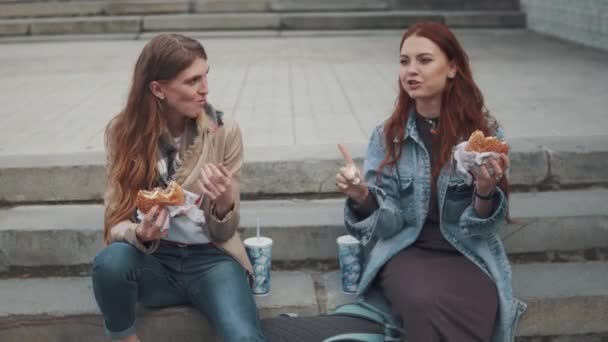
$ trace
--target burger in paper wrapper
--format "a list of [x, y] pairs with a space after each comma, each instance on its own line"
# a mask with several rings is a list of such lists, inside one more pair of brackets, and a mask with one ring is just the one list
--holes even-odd
[[509, 148], [508, 144], [495, 137], [485, 137], [482, 131], [476, 130], [471, 135], [468, 140], [461, 143], [456, 146], [454, 154], [454, 158], [456, 161], [458, 171], [464, 175], [467, 184], [472, 184], [473, 178], [469, 172], [472, 168], [476, 168], [485, 163], [487, 159], [491, 157], [498, 158], [501, 153], [508, 154]]
[[181, 215], [185, 215], [191, 220], [196, 223], [205, 224], [204, 212], [199, 207], [202, 200], [202, 196], [185, 190], [175, 181], [171, 181], [168, 186], [164, 189], [158, 187], [150, 191], [140, 190], [136, 198], [137, 216], [139, 220], [143, 220], [145, 214], [155, 205], [163, 206], [168, 210], [169, 214], [161, 229], [163, 231], [169, 228], [170, 219]]
[[470, 152], [491, 152], [508, 154], [509, 149], [508, 145], [504, 142], [495, 137], [485, 137], [484, 134], [479, 130], [475, 130], [471, 135], [468, 140], [466, 150]]
[[157, 187], [150, 191], [140, 190], [137, 195], [136, 202], [136, 206], [141, 212], [146, 213], [155, 205], [166, 206], [180, 206], [184, 204], [185, 200], [184, 192], [180, 185], [176, 181], [171, 181], [165, 190], [159, 187]]

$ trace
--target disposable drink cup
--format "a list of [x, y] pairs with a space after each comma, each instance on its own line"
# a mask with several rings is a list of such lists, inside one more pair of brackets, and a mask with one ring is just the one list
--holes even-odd
[[342, 291], [349, 294], [357, 292], [358, 286], [362, 271], [362, 260], [363, 258], [361, 244], [357, 239], [350, 235], [339, 236], [337, 240], [339, 261], [341, 274], [342, 286]]
[[244, 243], [249, 259], [253, 267], [253, 275], [254, 279], [252, 289], [253, 294], [262, 296], [266, 295], [270, 292], [271, 278], [270, 272], [271, 266], [272, 245], [273, 243], [272, 239], [265, 237], [253, 237], [245, 239]]

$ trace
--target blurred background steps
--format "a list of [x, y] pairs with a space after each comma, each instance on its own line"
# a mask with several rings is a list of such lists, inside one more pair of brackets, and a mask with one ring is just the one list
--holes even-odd
[[117, 15], [147, 14], [186, 13], [190, 12], [191, 2], [187, 0], [88, 0], [66, 1], [5, 1], [0, 1], [0, 18], [23, 18], [46, 17], [55, 17]]
[[477, 11], [481, 10], [496, 11], [503, 10], [516, 11], [520, 9], [519, 0], [467, 0], [463, 1], [441, 0], [66, 0], [0, 0], [0, 18], [55, 17], [111, 15], [187, 13], [238, 12], [288, 12], [353, 11], [389, 11], [393, 10], [422, 11]]
[[423, 20], [441, 21], [455, 28], [525, 28], [525, 15], [520, 9], [517, 1], [509, 0], [492, 1], [480, 0], [455, 1], [441, 0], [428, 1], [340, 0], [323, 1], [319, 0], [298, 1], [294, 0], [186, 0], [166, 1], [161, 0], [49, 1], [0, 1], [0, 36], [103, 34], [118, 34], [171, 31], [230, 30], [342, 30], [365, 29], [402, 29], [415, 22]]
[[207, 31], [230, 30], [357, 30], [380, 29], [402, 29], [417, 22], [428, 20], [442, 22], [454, 28], [525, 28], [525, 15], [517, 11], [451, 11], [447, 12], [429, 11], [397, 11], [375, 12], [356, 12], [296, 12], [274, 13], [238, 13], [172, 14], [136, 16], [132, 15], [114, 16], [67, 17], [0, 19], [0, 36], [57, 35], [138, 33], [173, 31]]

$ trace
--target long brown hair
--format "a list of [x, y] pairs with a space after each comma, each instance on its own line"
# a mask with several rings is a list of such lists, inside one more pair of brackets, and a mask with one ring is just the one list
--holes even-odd
[[208, 59], [202, 44], [193, 39], [179, 34], [160, 34], [147, 43], [140, 54], [135, 65], [130, 90], [125, 108], [110, 121], [105, 130], [105, 142], [108, 162], [107, 179], [109, 191], [104, 216], [104, 241], [109, 242], [110, 229], [119, 222], [132, 217], [135, 209], [135, 198], [138, 190], [152, 188], [157, 180], [156, 162], [157, 144], [160, 137], [167, 132], [166, 118], [163, 114], [163, 103], [150, 92], [149, 85], [151, 81], [162, 81], [174, 79], [179, 73], [187, 68], [198, 58]]
[[[421, 22], [412, 26], [403, 34], [400, 45], [400, 51], [405, 40], [412, 36], [424, 37], [435, 43], [455, 66], [457, 70], [455, 77], [447, 81], [442, 97], [438, 129], [439, 143], [438, 153], [432, 171], [432, 176], [437, 176], [444, 164], [450, 160], [453, 147], [463, 138], [468, 138], [473, 131], [480, 130], [486, 135], [495, 134], [498, 127], [496, 120], [491, 117], [485, 107], [482, 93], [474, 81], [469, 63], [468, 56], [452, 32], [444, 24], [433, 22]], [[387, 154], [379, 167], [379, 171], [388, 166], [394, 166], [401, 155], [406, 125], [410, 110], [416, 104], [403, 88], [400, 81], [398, 81], [399, 92], [394, 111], [386, 123], [384, 129]], [[508, 195], [508, 184], [505, 176], [499, 183], [501, 189]]]

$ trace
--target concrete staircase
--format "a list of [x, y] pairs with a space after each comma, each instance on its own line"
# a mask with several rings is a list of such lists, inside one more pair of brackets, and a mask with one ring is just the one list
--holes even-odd
[[124, 34], [136, 37], [142, 33], [169, 31], [257, 30], [342, 30], [365, 29], [402, 29], [415, 22], [422, 20], [432, 20], [444, 22], [454, 28], [525, 28], [525, 14], [521, 11], [518, 0], [469, 0], [465, 1], [435, 0], [430, 1], [416, 0], [265, 0], [71, 0], [64, 1], [52, 0], [0, 0], [0, 36], [37, 36], [93, 34]]
[[[515, 294], [530, 305], [518, 329], [518, 341], [559, 342], [569, 341], [598, 342], [608, 339], [608, 192], [607, 185], [608, 137], [597, 136], [570, 140], [560, 138], [512, 139], [512, 181], [515, 191], [511, 199], [511, 213], [517, 222], [504, 227], [501, 234], [512, 262]], [[71, 341], [104, 341], [101, 317], [95, 305], [88, 276], [90, 261], [101, 248], [103, 169], [101, 155], [92, 154], [45, 158], [3, 157], [0, 161], [0, 199], [5, 205], [0, 211], [0, 340], [4, 342]], [[340, 162], [327, 148], [317, 146], [309, 150], [301, 149], [297, 155], [288, 148], [269, 148], [249, 150], [243, 176], [242, 236], [253, 236], [256, 219], [260, 218], [264, 234], [274, 238], [272, 287], [270, 296], [256, 298], [263, 317], [271, 317], [284, 312], [294, 312], [304, 315], [322, 314], [339, 304], [355, 300], [340, 292], [337, 266], [336, 237], [345, 233], [342, 215], [343, 200], [333, 191], [333, 175]], [[141, 310], [139, 323], [145, 341], [210, 341], [213, 334], [206, 321], [190, 307], [179, 307], [152, 311]], [[354, 146], [351, 151], [361, 163], [365, 146]]]
[[[519, 327], [517, 341], [548, 341], [595, 342], [605, 341], [607, 320], [608, 292], [606, 277], [608, 273], [608, 263], [602, 262], [546, 263], [515, 264], [513, 268], [515, 295], [529, 303], [529, 307]], [[5, 279], [0, 281], [0, 287], [6, 299], [0, 311], [0, 336], [4, 342], [43, 341], [79, 342], [85, 339], [92, 342], [106, 341], [103, 335], [103, 323], [93, 298], [90, 281], [88, 277], [62, 277], [58, 278]], [[346, 295], [339, 291], [339, 272], [299, 271], [274, 271], [272, 275], [272, 292], [269, 296], [256, 298], [262, 317], [270, 317], [287, 312], [309, 315], [323, 313], [337, 305], [355, 300], [351, 295]], [[140, 310], [137, 324], [141, 339], [147, 341], [209, 341], [214, 340], [212, 331], [206, 320], [190, 307], [176, 307], [152, 311]]]

